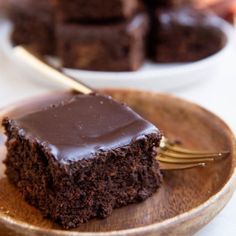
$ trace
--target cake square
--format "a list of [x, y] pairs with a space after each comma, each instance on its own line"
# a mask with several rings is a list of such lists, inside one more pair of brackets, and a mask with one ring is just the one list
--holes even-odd
[[128, 204], [143, 201], [154, 193], [160, 185], [162, 180], [158, 163], [156, 159], [157, 150], [161, 137], [159, 130], [153, 125], [142, 118], [130, 108], [113, 100], [109, 97], [97, 94], [77, 95], [69, 99], [46, 108], [17, 118], [4, 118], [3, 123], [7, 137], [7, 157], [5, 161], [6, 167], [6, 173], [9, 179], [20, 191], [28, 202], [37, 208], [46, 216], [66, 228], [72, 228], [95, 217], [103, 218], [109, 216], [114, 208], [122, 207]]
[[9, 14], [10, 18], [14, 25], [14, 29], [12, 35], [12, 40], [14, 44], [19, 45], [25, 45], [29, 46], [36, 52], [42, 54], [53, 54], [55, 50], [55, 46], [54, 13], [54, 6], [53, 1], [45, 0], [38, 1], [32, 0], [20, 0], [22, 1], [14, 0], [9, 0], [10, 7], [9, 8]]
[[189, 7], [175, 8], [177, 9], [161, 8], [157, 9], [155, 13], [155, 18], [152, 31], [152, 36], [153, 42], [152, 49], [153, 57], [156, 62], [166, 63], [185, 62], [197, 61], [212, 55], [222, 49], [225, 44], [225, 36], [219, 27], [219, 19], [212, 14], [207, 14]]
[[58, 0], [57, 8], [58, 10], [59, 19], [65, 21], [94, 21], [115, 20], [119, 20], [126, 19], [132, 16], [137, 12], [140, 7], [140, 0], [99, 0], [69, 0], [71, 1], [63, 0]]
[[148, 30], [148, 17], [144, 14], [139, 14], [127, 21], [102, 24], [93, 24], [65, 23], [59, 24], [57, 28], [58, 50], [58, 54], [62, 61], [63, 66], [66, 67], [88, 70], [105, 71], [133, 71], [139, 69], [143, 63], [145, 56], [145, 52], [146, 46], [145, 41]]

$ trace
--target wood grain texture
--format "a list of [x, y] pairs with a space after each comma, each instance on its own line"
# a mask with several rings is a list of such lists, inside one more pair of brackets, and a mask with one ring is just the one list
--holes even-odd
[[[200, 150], [208, 151], [231, 150], [231, 155], [224, 160], [211, 164], [206, 167], [201, 167], [190, 170], [164, 172], [164, 183], [159, 191], [153, 196], [141, 204], [135, 204], [116, 210], [109, 218], [102, 220], [94, 219], [76, 229], [69, 231], [62, 231], [59, 226], [52, 224], [50, 220], [44, 219], [38, 211], [23, 201], [20, 194], [14, 187], [9, 184], [4, 174], [4, 167], [1, 163], [0, 170], [0, 228], [1, 226], [0, 235], [81, 235], [146, 235], [150, 236], [167, 235], [191, 235], [210, 221], [225, 205], [231, 197], [235, 187], [236, 178], [234, 172], [235, 167], [236, 149], [234, 136], [227, 126], [217, 117], [204, 109], [191, 103], [167, 95], [135, 91], [117, 90], [106, 90], [105, 92], [111, 95], [118, 100], [124, 101], [147, 119], [156, 124], [164, 133], [170, 139], [180, 141], [183, 146]], [[0, 154], [1, 162], [5, 156], [3, 147], [1, 147]]]

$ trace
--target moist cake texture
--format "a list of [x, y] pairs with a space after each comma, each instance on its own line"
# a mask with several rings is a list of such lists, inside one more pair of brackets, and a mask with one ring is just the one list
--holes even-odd
[[58, 24], [57, 30], [58, 46], [58, 54], [62, 61], [63, 66], [87, 70], [110, 71], [133, 71], [138, 69], [142, 65], [146, 55], [145, 52], [146, 46], [145, 42], [148, 30], [148, 19], [146, 14], [137, 14], [135, 17], [128, 21], [102, 24], [96, 24], [64, 23]]
[[143, 201], [154, 193], [160, 185], [162, 180], [158, 163], [155, 158], [157, 153], [156, 148], [159, 144], [161, 137], [159, 130], [153, 125], [141, 117], [127, 106], [116, 102], [109, 97], [96, 94], [89, 95], [77, 95], [72, 98], [42, 110], [13, 119], [7, 117], [2, 121], [6, 131], [8, 155], [5, 161], [6, 167], [6, 173], [9, 179], [20, 191], [28, 202], [37, 208], [47, 217], [66, 228], [72, 228], [95, 217], [103, 218], [109, 216], [114, 208], [122, 207], [128, 204]]

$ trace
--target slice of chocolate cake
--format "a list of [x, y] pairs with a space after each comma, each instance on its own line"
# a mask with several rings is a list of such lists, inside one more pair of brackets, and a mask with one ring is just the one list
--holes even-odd
[[19, 45], [23, 44], [29, 46], [36, 52], [42, 54], [53, 54], [55, 50], [54, 17], [54, 0], [42, 0], [38, 1], [32, 0], [9, 0], [10, 7], [9, 8], [9, 15], [14, 26], [14, 29], [12, 35], [12, 40], [14, 44]]
[[65, 21], [84, 21], [88, 22], [93, 21], [116, 20], [126, 19], [132, 16], [137, 12], [140, 7], [140, 0], [98, 0], [73, 0], [67, 1], [69, 0], [58, 0], [58, 9], [59, 19]]
[[165, 8], [157, 9], [155, 13], [155, 18], [152, 31], [152, 37], [153, 41], [151, 46], [154, 60], [157, 62], [165, 63], [182, 62], [187, 62], [196, 61], [212, 55], [222, 49], [225, 44], [225, 36], [219, 27], [219, 19], [212, 14], [206, 14], [203, 12], [187, 7], [184, 8], [170, 9]]
[[116, 102], [109, 97], [97, 94], [77, 95], [67, 100], [39, 111], [28, 114], [22, 117], [14, 118], [6, 118], [2, 121], [6, 131], [8, 155], [5, 161], [6, 167], [6, 173], [9, 179], [22, 193], [24, 198], [31, 204], [37, 208], [47, 217], [60, 224], [65, 228], [72, 228], [95, 217], [103, 218], [109, 216], [114, 208], [122, 207], [128, 204], [143, 201], [153, 194], [159, 187], [162, 179], [156, 157], [156, 148], [159, 144], [161, 137], [159, 130], [153, 125], [142, 118], [127, 106]]
[[87, 70], [110, 71], [133, 71], [139, 69], [145, 58], [145, 40], [148, 30], [148, 17], [144, 14], [139, 14], [130, 20], [126, 21], [102, 24], [81, 24], [65, 23], [59, 24], [57, 28], [58, 50], [58, 54], [62, 61], [64, 67], [74, 68]]

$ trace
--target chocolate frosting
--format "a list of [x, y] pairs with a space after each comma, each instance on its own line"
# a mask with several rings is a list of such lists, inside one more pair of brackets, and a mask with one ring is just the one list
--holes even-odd
[[43, 110], [26, 115], [17, 119], [17, 123], [20, 128], [22, 133], [30, 138], [35, 138], [42, 144], [47, 146], [58, 161], [65, 163], [76, 161], [87, 158], [91, 158], [99, 151], [105, 151], [125, 146], [142, 137], [147, 134], [160, 132], [155, 126], [145, 120], [127, 106], [114, 101], [111, 97], [95, 94], [89, 95], [77, 95], [70, 99], [59, 104]]

